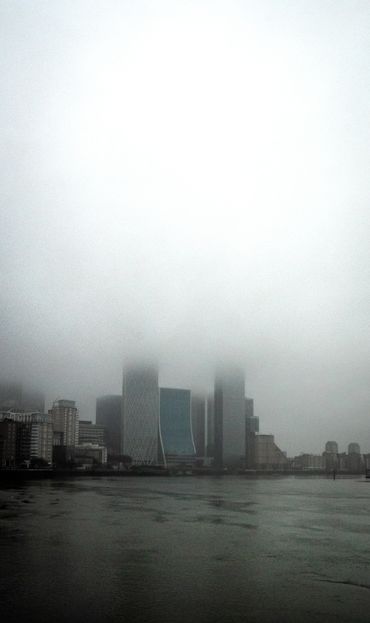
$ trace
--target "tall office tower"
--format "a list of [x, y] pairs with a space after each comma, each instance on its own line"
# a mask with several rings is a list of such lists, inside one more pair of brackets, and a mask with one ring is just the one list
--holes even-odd
[[59, 433], [61, 445], [66, 446], [74, 446], [78, 444], [79, 424], [78, 409], [77, 409], [74, 401], [62, 399], [63, 400], [56, 400], [53, 404], [52, 409], [48, 412], [51, 417], [54, 433]]
[[215, 442], [215, 464], [216, 468], [229, 467], [233, 468], [245, 466], [246, 447], [245, 444], [245, 382], [244, 373], [238, 369], [231, 370], [229, 369], [217, 374], [215, 381], [214, 404]]
[[192, 428], [193, 436], [197, 457], [205, 457], [206, 451], [206, 401], [205, 396], [197, 395], [192, 395], [191, 400], [191, 406]]
[[246, 467], [249, 469], [254, 469], [256, 462], [256, 436], [259, 431], [259, 418], [254, 415], [254, 401], [250, 398], [245, 398], [245, 417], [246, 449]]
[[196, 458], [196, 452], [192, 434], [191, 413], [191, 395], [189, 390], [166, 388], [160, 388], [160, 435], [163, 445], [163, 449], [166, 463], [194, 463]]
[[160, 461], [162, 450], [159, 433], [159, 400], [158, 371], [155, 366], [148, 364], [128, 366], [124, 371], [123, 380], [122, 413], [122, 453], [130, 457], [134, 465], [155, 465]]
[[207, 459], [213, 459], [215, 450], [214, 435], [214, 395], [209, 395], [207, 398], [206, 426], [206, 455]]
[[122, 448], [121, 430], [122, 424], [122, 395], [106, 395], [97, 398], [96, 403], [96, 424], [104, 427], [105, 431], [104, 438], [104, 443], [107, 448], [108, 455], [120, 455]]

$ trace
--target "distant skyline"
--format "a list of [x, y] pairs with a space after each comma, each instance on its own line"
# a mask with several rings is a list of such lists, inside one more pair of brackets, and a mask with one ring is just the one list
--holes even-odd
[[370, 298], [369, 201], [370, 3], [342, 0], [176, 1], [65, 0], [0, 2], [1, 158], [0, 337], [0, 376], [20, 379], [45, 391], [48, 402], [61, 397], [76, 399], [82, 419], [94, 419], [96, 396], [121, 392], [122, 363], [129, 357], [148, 355], [159, 360], [160, 385], [212, 391], [214, 368], [223, 362], [239, 365], [245, 370], [246, 394], [253, 397], [262, 433], [273, 433], [279, 446], [290, 454], [322, 451], [325, 440], [336, 439], [341, 449], [358, 440], [363, 452], [370, 452]]

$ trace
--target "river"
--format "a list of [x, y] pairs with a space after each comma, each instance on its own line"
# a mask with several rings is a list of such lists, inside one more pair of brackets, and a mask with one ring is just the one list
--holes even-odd
[[23, 484], [0, 484], [0, 618], [3, 623], [27, 622], [50, 623], [125, 623], [160, 622], [164, 623], [319, 622], [370, 621], [370, 483], [361, 477], [329, 479], [312, 477], [252, 478], [230, 477], [162, 477], [112, 478], [30, 481]]

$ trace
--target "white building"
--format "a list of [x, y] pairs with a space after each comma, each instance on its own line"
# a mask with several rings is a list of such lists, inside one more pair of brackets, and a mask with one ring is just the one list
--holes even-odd
[[62, 445], [72, 447], [78, 444], [79, 438], [79, 414], [74, 401], [62, 399], [64, 400], [56, 400], [53, 404], [53, 408], [48, 412], [52, 420], [54, 432], [62, 435]]

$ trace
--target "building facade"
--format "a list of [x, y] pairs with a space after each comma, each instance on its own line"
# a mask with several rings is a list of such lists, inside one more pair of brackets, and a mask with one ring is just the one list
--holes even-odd
[[108, 455], [120, 455], [122, 451], [122, 447], [123, 441], [121, 437], [122, 423], [122, 395], [104, 395], [96, 399], [96, 424], [103, 427], [105, 431], [104, 438], [104, 445], [107, 447]]
[[245, 419], [245, 382], [244, 373], [240, 370], [234, 369], [218, 373], [215, 380], [214, 403], [214, 463], [217, 468], [229, 467], [234, 468], [245, 466], [246, 446]]
[[123, 376], [122, 411], [122, 454], [131, 457], [133, 465], [154, 465], [163, 462], [163, 449], [160, 438], [159, 419], [159, 402], [158, 369], [152, 365], [136, 365], [125, 368]]
[[105, 434], [105, 430], [104, 426], [94, 424], [90, 421], [83, 420], [79, 420], [79, 445], [89, 443], [96, 444], [101, 446], [105, 445], [104, 442]]
[[61, 445], [73, 447], [78, 444], [79, 434], [79, 419], [78, 410], [74, 401], [62, 399], [54, 402], [51, 410], [48, 412], [51, 417], [54, 433], [61, 433], [63, 436]]
[[191, 409], [191, 395], [189, 390], [166, 388], [160, 388], [160, 432], [166, 464], [175, 463], [194, 463], [196, 459], [196, 452], [192, 432]]
[[251, 398], [245, 398], [245, 419], [246, 451], [246, 469], [255, 469], [255, 437], [259, 430], [259, 418], [254, 415], [254, 400]]
[[[25, 462], [32, 461], [32, 459], [41, 459], [51, 464], [52, 460], [53, 444], [53, 429], [50, 416], [39, 413], [11, 412], [0, 413], [0, 423], [3, 434], [3, 443], [7, 457], [5, 464], [17, 466]], [[7, 428], [8, 440], [4, 437]]]
[[204, 458], [206, 454], [206, 401], [205, 396], [197, 395], [192, 395], [191, 400], [191, 418], [193, 438], [197, 457], [200, 458]]
[[255, 465], [257, 470], [284, 470], [290, 467], [289, 461], [285, 455], [275, 443], [273, 435], [259, 434], [255, 436]]

